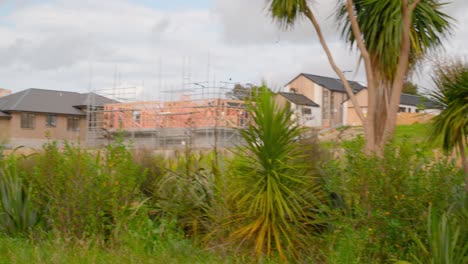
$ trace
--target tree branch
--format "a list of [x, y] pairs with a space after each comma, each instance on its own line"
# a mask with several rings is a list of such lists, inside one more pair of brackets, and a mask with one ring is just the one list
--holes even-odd
[[364, 126], [366, 125], [367, 121], [360, 106], [359, 105], [357, 99], [346, 78], [340, 68], [336, 64], [326, 42], [322, 32], [321, 28], [312, 12], [308, 6], [306, 6], [304, 13], [308, 19], [312, 22], [318, 36], [320, 42], [326, 54], [328, 59], [331, 66], [342, 82], [345, 88], [345, 89], [349, 96], [352, 103], [357, 114]]
[[[400, 101], [400, 97], [402, 92], [404, 80], [406, 74], [408, 69], [408, 64], [410, 55], [411, 47], [410, 31], [411, 23], [411, 17], [412, 13], [418, 4], [419, 4], [420, 0], [416, 0], [408, 7], [408, 0], [403, 0], [402, 7], [402, 38], [400, 46], [400, 51], [396, 74], [392, 84], [392, 89], [390, 97], [390, 115], [397, 111]], [[393, 126], [389, 122], [395, 121], [388, 119], [385, 126], [385, 130], [387, 135], [384, 135], [385, 141], [393, 131], [388, 131], [388, 128]]]
[[347, 10], [351, 25], [352, 30], [355, 38], [357, 42], [357, 45], [361, 53], [361, 57], [363, 58], [365, 66], [366, 74], [368, 82], [368, 89], [374, 89], [374, 85], [375, 85], [373, 76], [372, 65], [369, 52], [366, 47], [362, 38], [362, 34], [355, 14], [353, 2], [352, 0], [347, 0], [347, 5], [346, 3]]

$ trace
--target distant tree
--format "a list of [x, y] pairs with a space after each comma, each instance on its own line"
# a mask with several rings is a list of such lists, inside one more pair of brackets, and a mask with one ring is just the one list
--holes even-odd
[[406, 81], [403, 85], [403, 88], [402, 93], [410, 94], [414, 95], [418, 95], [418, 85], [410, 81]]
[[235, 84], [233, 89], [230, 91], [226, 93], [226, 97], [230, 99], [241, 100], [252, 100], [256, 98], [261, 90], [259, 87], [249, 84], [244, 85], [240, 84]]
[[458, 61], [448, 65], [440, 66], [436, 69], [433, 79], [437, 89], [432, 95], [433, 100], [443, 107], [441, 114], [434, 117], [432, 127], [430, 138], [431, 141], [442, 145], [443, 150], [448, 153], [458, 147], [465, 175], [465, 188], [468, 193], [468, 162], [466, 154], [466, 148], [468, 133], [468, 64], [465, 62]]

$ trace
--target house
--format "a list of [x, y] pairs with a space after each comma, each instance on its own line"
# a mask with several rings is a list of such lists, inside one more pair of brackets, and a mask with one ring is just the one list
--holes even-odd
[[82, 93], [31, 88], [23, 91], [4, 96], [0, 98], [0, 143], [7, 143], [13, 146], [25, 146], [35, 148], [40, 148], [48, 139], [86, 142], [87, 127], [86, 110], [92, 96], [97, 107], [101, 106], [105, 103], [116, 103], [116, 101], [97, 95], [90, 93]]
[[284, 92], [279, 92], [276, 97], [276, 101], [282, 106], [286, 105], [288, 102], [291, 111], [294, 112], [292, 116], [300, 125], [308, 127], [320, 127], [323, 119], [319, 118], [321, 115], [321, 109], [319, 105], [304, 95], [303, 94]]
[[[311, 122], [305, 123], [306, 126], [330, 127], [343, 124], [344, 119], [343, 115], [342, 102], [348, 99], [348, 96], [341, 80], [334, 78], [310, 74], [305, 73], [301, 73], [285, 85], [285, 93], [301, 95], [313, 102], [314, 106], [310, 108], [313, 113], [311, 118], [315, 121]], [[359, 82], [350, 81], [351, 88], [357, 93], [365, 88], [365, 87], [358, 83]], [[297, 106], [296, 102], [293, 101], [300, 98], [297, 96], [287, 96], [287, 94], [282, 94], [283, 98], [290, 102], [292, 106]], [[311, 117], [304, 116], [300, 119], [307, 119]]]
[[[286, 100], [290, 105], [295, 117], [303, 125], [309, 127], [320, 127], [324, 128], [342, 125], [361, 125], [361, 122], [351, 102], [343, 84], [340, 79], [310, 74], [305, 73], [301, 73], [285, 85], [284, 92], [278, 93], [277, 98], [278, 104], [284, 104]], [[428, 114], [424, 119], [426, 121], [428, 116], [437, 115], [440, 111], [435, 104], [426, 100], [421, 96], [406, 94], [402, 94], [400, 100], [400, 113], [406, 113], [404, 118], [397, 119], [397, 122], [408, 123], [410, 118], [416, 122], [420, 120], [421, 113]], [[367, 88], [359, 83], [354, 81], [348, 81], [364, 114], [367, 115], [367, 99], [368, 95]]]
[[219, 98], [193, 100], [187, 96], [183, 96], [180, 100], [172, 101], [152, 101], [106, 104], [103, 110], [103, 127], [109, 135], [121, 133], [131, 140], [134, 147], [172, 148], [183, 147], [188, 143], [192, 147], [199, 148], [212, 147], [217, 141], [218, 146], [231, 146], [240, 142], [239, 129], [247, 126], [250, 119], [246, 110], [245, 101]]
[[[400, 98], [399, 111], [397, 118], [397, 124], [408, 124], [414, 122], [424, 122], [431, 118], [431, 117], [440, 113], [440, 107], [434, 103], [421, 96], [402, 93]], [[352, 126], [363, 125], [357, 114], [350, 99], [348, 99], [343, 102], [343, 115], [344, 119], [343, 125], [348, 125]], [[365, 115], [367, 114], [368, 104], [368, 93], [367, 89], [363, 89], [355, 94], [359, 105]]]

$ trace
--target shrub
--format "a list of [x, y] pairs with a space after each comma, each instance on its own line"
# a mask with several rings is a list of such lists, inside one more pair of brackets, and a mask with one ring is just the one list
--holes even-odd
[[326, 188], [330, 195], [333, 207], [329, 215], [332, 228], [339, 231], [344, 227], [352, 226], [355, 230], [364, 229], [372, 231], [369, 236], [366, 247], [366, 255], [373, 256], [383, 261], [394, 258], [399, 259], [408, 254], [408, 246], [413, 242], [410, 233], [425, 234], [424, 225], [427, 215], [427, 207], [431, 205], [438, 210], [446, 210], [451, 204], [462, 200], [464, 196], [463, 189], [463, 177], [462, 173], [453, 160], [442, 160], [435, 162], [428, 156], [425, 148], [405, 141], [387, 146], [382, 157], [366, 155], [363, 151], [363, 140], [360, 138], [355, 140], [344, 143], [344, 149], [340, 160], [327, 162], [324, 177], [326, 184]]
[[129, 150], [120, 140], [106, 148], [103, 156], [101, 152], [91, 153], [78, 147], [65, 143], [64, 151], [59, 151], [56, 142], [51, 142], [44, 145], [44, 153], [37, 156], [37, 162], [29, 179], [34, 195], [34, 201], [42, 211], [47, 228], [54, 229], [64, 234], [79, 238], [87, 237], [93, 235], [109, 238], [117, 234], [131, 211], [134, 204], [139, 202], [142, 198], [138, 188], [145, 177], [145, 172], [140, 170], [139, 166], [134, 164]]

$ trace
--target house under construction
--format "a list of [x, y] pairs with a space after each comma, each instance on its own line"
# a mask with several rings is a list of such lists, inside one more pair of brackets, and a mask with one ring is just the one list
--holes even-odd
[[213, 99], [207, 99], [191, 100], [187, 97], [177, 101], [158, 101], [126, 102], [110, 104], [106, 104], [102, 107], [98, 108], [90, 106], [88, 117], [89, 125], [87, 141], [91, 147], [97, 147], [105, 145], [119, 135], [132, 142], [133, 146], [139, 148], [155, 148], [162, 149], [183, 148], [187, 146], [194, 148], [230, 147], [242, 143], [239, 130], [247, 126], [249, 118], [244, 101], [217, 98]]

